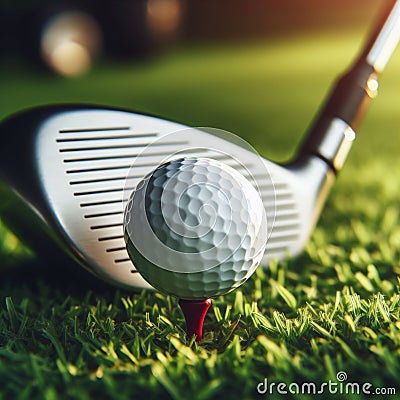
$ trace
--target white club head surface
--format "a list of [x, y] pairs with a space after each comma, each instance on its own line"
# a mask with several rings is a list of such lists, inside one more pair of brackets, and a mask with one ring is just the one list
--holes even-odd
[[[239, 169], [241, 173], [251, 181], [259, 191], [266, 209], [270, 234], [262, 263], [265, 267], [272, 258], [279, 260], [299, 253], [303, 248], [315, 224], [324, 199], [333, 180], [333, 175], [326, 163], [317, 157], [310, 157], [288, 166], [281, 166], [262, 158], [253, 152], [223, 138], [173, 122], [146, 115], [111, 109], [57, 106], [29, 111], [10, 119], [3, 125], [3, 129], [30, 137], [30, 169], [21, 173], [15, 169], [27, 164], [14, 153], [13, 165], [7, 164], [7, 172], [2, 168], [3, 179], [33, 212], [40, 217], [46, 231], [83, 266], [107, 281], [127, 287], [148, 287], [128, 257], [124, 241], [123, 222], [124, 209], [130, 193], [144, 176], [166, 160], [184, 155], [217, 159]], [[34, 196], [29, 188], [33, 181], [35, 185]], [[25, 151], [20, 158], [27, 157]], [[13, 228], [12, 219], [8, 224]]]

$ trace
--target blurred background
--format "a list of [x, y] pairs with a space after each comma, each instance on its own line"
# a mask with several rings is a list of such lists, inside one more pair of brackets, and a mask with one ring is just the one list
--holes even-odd
[[263, 38], [280, 37], [324, 30], [353, 28], [360, 25], [373, 14], [380, 2], [369, 0], [336, 1], [320, 0], [293, 0], [289, 3], [276, 0], [221, 0], [217, 1], [207, 0], [117, 0], [111, 3], [104, 0], [1, 0], [0, 9], [1, 58], [23, 58], [28, 62], [45, 67], [60, 75], [77, 76], [88, 72], [99, 59], [115, 59], [136, 60], [148, 57], [177, 44], [194, 45], [201, 43], [227, 43], [259, 40]]
[[[279, 161], [287, 160], [294, 152], [333, 81], [353, 60], [385, 1], [367, 0], [250, 0], [84, 0], [80, 1], [36, 0], [0, 0], [0, 119], [23, 108], [50, 103], [92, 103], [124, 108], [156, 115], [193, 126], [207, 126], [221, 128], [240, 135], [266, 157]], [[396, 165], [400, 148], [398, 142], [400, 78], [400, 55], [398, 50], [381, 79], [382, 94], [373, 105], [363, 125], [347, 166], [343, 172], [342, 182], [354, 180], [354, 170], [362, 180], [369, 175], [378, 150], [384, 161], [376, 164], [375, 176], [380, 176], [380, 169]], [[0, 237], [6, 237], [8, 241], [3, 240], [3, 254], [13, 254], [17, 241], [6, 235], [0, 220]]]
[[[366, 0], [315, 0], [283, 2], [278, 0], [118, 0], [111, 2], [103, 0], [1, 0], [0, 8], [0, 117], [32, 105], [59, 102], [84, 102], [108, 104], [151, 113], [193, 125], [210, 125], [233, 131], [249, 140], [278, 128], [270, 145], [261, 147], [273, 146], [281, 158], [287, 158], [295, 148], [293, 140], [280, 142], [278, 136], [294, 134], [297, 141], [333, 79], [352, 60], [384, 1]], [[274, 118], [290, 112], [294, 117], [276, 123]], [[299, 118], [294, 125], [295, 116]]]

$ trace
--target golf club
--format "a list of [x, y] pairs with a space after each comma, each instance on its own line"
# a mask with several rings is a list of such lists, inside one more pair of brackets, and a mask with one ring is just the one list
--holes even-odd
[[123, 234], [123, 214], [127, 199], [124, 194], [134, 189], [143, 176], [154, 169], [168, 157], [185, 155], [218, 159], [230, 165], [241, 167], [243, 175], [255, 182], [263, 200], [269, 223], [270, 234], [262, 264], [267, 266], [270, 259], [281, 259], [299, 254], [310, 237], [337, 174], [343, 166], [368, 103], [377, 95], [378, 75], [384, 68], [400, 38], [400, 1], [389, 1], [388, 6], [357, 61], [337, 82], [306, 137], [295, 159], [284, 166], [261, 158], [252, 151], [226, 139], [223, 133], [215, 135], [174, 122], [147, 115], [121, 110], [83, 105], [59, 105], [36, 108], [21, 112], [3, 121], [0, 127], [2, 142], [0, 153], [0, 192], [2, 200], [1, 217], [10, 228], [40, 253], [49, 254], [51, 246], [43, 237], [49, 237], [83, 266], [106, 281], [126, 287], [149, 287], [134, 267], [127, 254]]

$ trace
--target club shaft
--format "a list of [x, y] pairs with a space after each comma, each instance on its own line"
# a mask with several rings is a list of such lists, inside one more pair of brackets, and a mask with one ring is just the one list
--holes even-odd
[[315, 155], [326, 161], [335, 172], [342, 168], [355, 137], [355, 132], [358, 128], [367, 110], [369, 103], [376, 97], [378, 88], [378, 74], [383, 70], [394, 51], [400, 39], [400, 0], [388, 2], [387, 7], [378, 22], [361, 54], [351, 68], [339, 78], [311, 128], [300, 151], [300, 157]]
[[388, 7], [376, 29], [371, 36], [371, 38], [366, 47], [364, 52], [361, 57], [361, 58], [365, 59], [365, 63], [372, 66], [377, 72], [382, 72], [390, 58], [396, 48], [400, 38], [400, 1], [390, 1]]

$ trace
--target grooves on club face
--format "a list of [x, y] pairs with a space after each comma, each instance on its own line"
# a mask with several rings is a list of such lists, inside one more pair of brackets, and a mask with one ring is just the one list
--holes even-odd
[[[127, 191], [132, 190], [141, 179], [172, 154], [179, 152], [179, 156], [188, 155], [218, 159], [239, 169], [246, 177], [254, 179], [265, 205], [269, 222], [273, 227], [262, 264], [266, 266], [271, 258], [280, 259], [298, 254], [303, 248], [311, 232], [334, 179], [334, 175], [326, 164], [317, 157], [300, 158], [291, 165], [282, 166], [263, 160], [269, 175], [259, 168], [259, 156], [235, 144], [205, 132], [188, 128], [180, 124], [145, 115], [110, 109], [73, 106], [51, 106], [27, 111], [10, 118], [1, 125], [1, 135], [8, 138], [2, 149], [1, 174], [4, 183], [1, 190], [10, 198], [9, 207], [2, 212], [2, 217], [11, 228], [37, 247], [46, 243], [38, 232], [42, 231], [50, 236], [67, 252], [86, 268], [107, 281], [127, 287], [149, 287], [136, 271], [127, 253], [123, 236], [123, 216]], [[227, 155], [213, 151], [212, 142], [224, 148], [227, 153], [244, 163], [248, 171], [240, 167]], [[126, 179], [134, 160], [134, 169]], [[199, 143], [208, 147], [199, 148]], [[152, 142], [147, 151], [142, 152]]]

